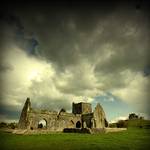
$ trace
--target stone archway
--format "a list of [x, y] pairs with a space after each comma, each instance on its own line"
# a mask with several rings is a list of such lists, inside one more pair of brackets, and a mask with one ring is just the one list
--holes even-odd
[[85, 121], [83, 123], [83, 128], [87, 128], [87, 125]]
[[41, 119], [38, 123], [38, 128], [42, 129], [46, 129], [47, 127], [47, 123], [46, 119]]
[[76, 128], [81, 128], [81, 122], [79, 121], [77, 121], [76, 126]]
[[105, 127], [108, 127], [108, 123], [106, 119], [104, 119], [105, 125]]

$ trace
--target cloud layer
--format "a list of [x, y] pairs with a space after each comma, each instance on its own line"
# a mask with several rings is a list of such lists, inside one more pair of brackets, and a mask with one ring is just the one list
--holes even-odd
[[[57, 110], [63, 107], [70, 111], [72, 102], [86, 101], [93, 102], [97, 96], [104, 96], [108, 92], [112, 94], [111, 100], [115, 97], [133, 107], [137, 112], [149, 114], [148, 106], [149, 100], [149, 90], [150, 79], [148, 71], [150, 65], [148, 60], [149, 56], [149, 17], [147, 11], [147, 6], [143, 2], [141, 9], [136, 9], [136, 4], [132, 3], [130, 5], [126, 4], [103, 5], [94, 9], [83, 8], [79, 7], [71, 9], [67, 7], [63, 8], [59, 6], [51, 7], [34, 6], [29, 8], [27, 13], [25, 9], [16, 8], [4, 13], [2, 19], [3, 35], [2, 39], [3, 43], [1, 50], [1, 60], [0, 71], [2, 87], [1, 88], [1, 107], [8, 108], [0, 112], [4, 115], [8, 115], [8, 111], [19, 113], [25, 101], [26, 97], [31, 97], [33, 107], [39, 107], [45, 109], [53, 109]], [[147, 70], [145, 75], [145, 70]]]

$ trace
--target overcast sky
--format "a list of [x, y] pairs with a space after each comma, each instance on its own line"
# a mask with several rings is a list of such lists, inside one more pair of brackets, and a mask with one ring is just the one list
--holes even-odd
[[58, 110], [64, 107], [67, 111], [71, 111], [72, 102], [78, 102], [82, 101], [92, 103], [93, 109], [98, 101], [104, 108], [108, 121], [116, 120], [118, 118], [122, 118], [127, 117], [129, 113], [134, 112], [146, 116], [150, 116], [149, 106], [150, 90], [150, 64], [148, 60], [150, 57], [150, 24], [149, 20], [150, 18], [148, 10], [149, 2], [141, 1], [106, 3], [87, 3], [67, 5], [64, 3], [55, 4], [49, 3], [34, 3], [18, 5], [5, 5], [1, 13], [0, 23], [1, 25], [1, 40], [2, 42], [0, 50], [1, 55], [0, 72], [1, 87], [0, 92], [0, 120], [5, 121], [17, 121], [19, 117], [22, 108], [27, 97], [31, 98], [32, 107], [51, 110]]

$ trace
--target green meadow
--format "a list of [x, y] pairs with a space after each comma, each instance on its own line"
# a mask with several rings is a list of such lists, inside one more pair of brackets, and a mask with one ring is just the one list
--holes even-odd
[[17, 135], [9, 133], [4, 132], [0, 131], [0, 138], [1, 150], [45, 150], [97, 150], [104, 150], [108, 149], [115, 150], [121, 149], [120, 150], [126, 149], [124, 150], [145, 150], [150, 149], [150, 129], [145, 129], [131, 128], [126, 131], [110, 133], [97, 134], [93, 135], [89, 134], [69, 133], [61, 133], [30, 135]]

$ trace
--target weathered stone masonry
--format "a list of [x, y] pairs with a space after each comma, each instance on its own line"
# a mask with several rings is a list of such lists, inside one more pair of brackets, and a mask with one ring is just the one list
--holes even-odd
[[[34, 109], [31, 107], [31, 103], [29, 98], [27, 98], [27, 99], [22, 110], [22, 111], [19, 122], [19, 128], [22, 129], [32, 129], [32, 130], [36, 129], [41, 128], [53, 131], [63, 131], [64, 128], [103, 128], [108, 126], [108, 124], [106, 118], [105, 113], [103, 109], [99, 103], [96, 107], [93, 113], [92, 110], [91, 104], [87, 103], [82, 103], [84, 102], [78, 103], [73, 103], [72, 106], [72, 113], [65, 112], [63, 109], [58, 112], [54, 111], [42, 110], [38, 110]], [[42, 120], [44, 120], [46, 124], [45, 126], [43, 125], [39, 126], [39, 122]]]

